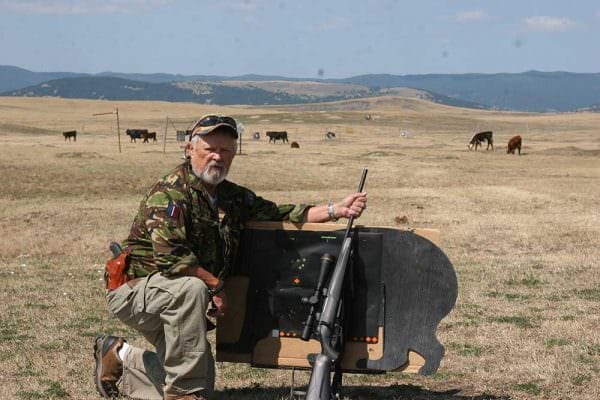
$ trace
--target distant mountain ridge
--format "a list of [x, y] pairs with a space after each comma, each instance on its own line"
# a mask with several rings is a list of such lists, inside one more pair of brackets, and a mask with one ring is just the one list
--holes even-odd
[[574, 111], [600, 103], [600, 73], [582, 73], [529, 71], [524, 73], [476, 74], [462, 74], [452, 75], [440, 74], [395, 76], [397, 75], [364, 75], [340, 80], [344, 82], [366, 85], [370, 87], [388, 87], [399, 86], [417, 88], [480, 104], [484, 104], [493, 108], [526, 111]]
[[111, 77], [84, 76], [79, 77], [51, 80], [38, 85], [8, 92], [1, 95], [38, 97], [49, 96], [68, 98], [103, 99], [110, 100], [156, 100], [176, 102], [186, 102], [209, 103], [226, 105], [233, 104], [292, 104], [300, 101], [299, 97], [281, 93], [275, 96], [266, 91], [254, 88], [250, 89], [246, 88], [226, 86], [218, 83], [204, 83], [206, 90], [202, 92], [197, 91], [192, 88], [183, 88], [177, 85], [177, 82], [157, 83], [137, 81]]
[[[112, 72], [104, 72], [97, 74], [82, 74], [66, 72], [47, 72], [39, 73], [12, 66], [0, 66], [0, 96], [53, 96], [75, 98], [100, 98], [120, 100], [148, 100], [187, 101], [220, 104], [248, 104], [252, 105], [304, 103], [377, 96], [398, 88], [410, 88], [422, 91], [421, 97], [436, 102], [453, 106], [539, 112], [554, 111], [566, 112], [582, 110], [597, 111], [600, 103], [600, 73], [583, 73], [530, 71], [521, 73], [477, 74], [443, 74], [409, 75], [371, 74], [341, 79], [310, 79], [255, 75], [251, 74], [233, 77], [209, 75], [187, 75], [160, 73], [150, 74], [135, 74]], [[311, 93], [298, 93], [294, 84], [317, 85]], [[193, 87], [202, 87], [206, 89], [204, 94]], [[339, 85], [349, 85], [344, 89]], [[336, 85], [336, 91], [330, 91]], [[289, 82], [289, 87], [282, 83]], [[324, 93], [317, 93], [322, 88]]]

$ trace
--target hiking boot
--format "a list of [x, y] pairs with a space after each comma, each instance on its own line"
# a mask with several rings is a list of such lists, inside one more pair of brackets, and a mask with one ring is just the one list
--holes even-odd
[[119, 391], [117, 387], [117, 383], [121, 377], [123, 372], [123, 365], [118, 355], [118, 351], [122, 346], [125, 341], [123, 337], [108, 336], [103, 334], [96, 336], [94, 344], [94, 356], [96, 364], [94, 374], [94, 379], [97, 390], [102, 397], [108, 399], [113, 399], [119, 397]]
[[165, 393], [164, 396], [164, 400], [207, 400], [207, 398], [203, 396], [200, 392], [193, 392], [195, 393], [185, 394], [184, 395], [178, 394], [171, 394]]

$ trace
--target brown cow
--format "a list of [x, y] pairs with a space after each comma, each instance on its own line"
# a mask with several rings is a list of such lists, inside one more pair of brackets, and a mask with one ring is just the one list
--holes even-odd
[[509, 140], [507, 150], [507, 154], [515, 154], [515, 150], [518, 149], [519, 156], [521, 153], [522, 139], [520, 135], [518, 135], [513, 137]]
[[300, 148], [299, 144], [297, 142], [293, 141], [290, 146], [292, 148]]

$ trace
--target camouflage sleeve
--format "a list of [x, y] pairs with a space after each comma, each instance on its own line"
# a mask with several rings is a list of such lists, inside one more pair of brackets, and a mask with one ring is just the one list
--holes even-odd
[[313, 205], [300, 204], [296, 205], [292, 204], [285, 204], [279, 205], [255, 195], [252, 191], [248, 190], [246, 194], [246, 204], [249, 208], [248, 220], [288, 220], [292, 222], [303, 222], [306, 211]]
[[186, 240], [186, 233], [185, 216], [187, 207], [184, 193], [176, 189], [170, 188], [164, 188], [150, 194], [147, 199], [144, 210], [145, 220], [145, 226], [150, 235], [152, 243], [154, 260], [158, 269], [165, 275], [177, 275], [184, 269], [198, 264], [197, 258]]

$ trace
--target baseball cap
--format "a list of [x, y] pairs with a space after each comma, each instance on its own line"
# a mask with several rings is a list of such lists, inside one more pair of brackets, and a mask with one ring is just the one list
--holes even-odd
[[192, 135], [190, 135], [190, 141], [192, 136], [199, 135], [204, 136], [214, 131], [219, 128], [225, 128], [229, 129], [235, 139], [239, 138], [238, 137], [237, 125], [235, 121], [232, 117], [219, 115], [214, 115], [206, 115], [202, 117], [193, 124], [191, 131], [192, 131]]

